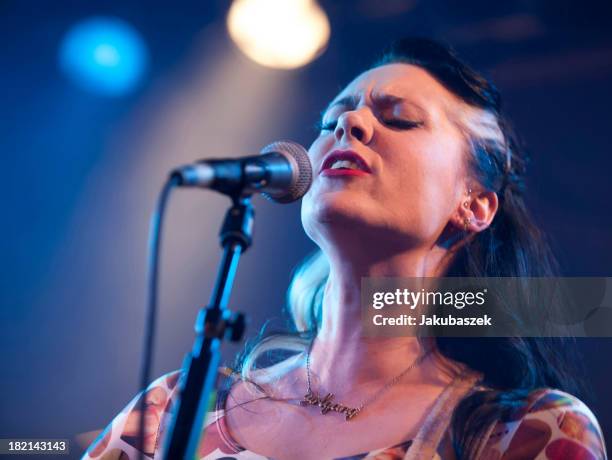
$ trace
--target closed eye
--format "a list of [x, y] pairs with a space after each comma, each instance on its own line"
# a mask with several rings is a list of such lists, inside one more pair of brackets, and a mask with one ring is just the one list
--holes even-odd
[[317, 122], [316, 126], [316, 130], [319, 131], [334, 131], [337, 125], [337, 120], [330, 120], [332, 121], [325, 122], [325, 123], [321, 121]]
[[[385, 125], [397, 129], [406, 130], [421, 127], [424, 123], [420, 121], [415, 121], [399, 119], [384, 119], [380, 121]], [[324, 123], [320, 121], [315, 125], [316, 131], [332, 131], [336, 129], [337, 124], [337, 120], [332, 120]]]
[[382, 119], [382, 123], [388, 126], [398, 129], [402, 129], [404, 130], [417, 128], [423, 125], [423, 122], [417, 122], [409, 120], [397, 119]]

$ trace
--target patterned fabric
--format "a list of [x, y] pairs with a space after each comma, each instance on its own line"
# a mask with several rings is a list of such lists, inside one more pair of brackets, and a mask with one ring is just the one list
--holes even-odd
[[[603, 460], [607, 459], [602, 433], [596, 419], [588, 407], [575, 397], [557, 390], [543, 389], [531, 393], [522, 406], [515, 411], [511, 417], [496, 424], [480, 456], [480, 460]], [[146, 402], [144, 451], [147, 456], [156, 459], [162, 459], [161, 449], [178, 393], [178, 379], [181, 372], [177, 371], [161, 377], [151, 384], [143, 394]], [[111, 423], [90, 446], [82, 459], [111, 460], [129, 460], [138, 458], [137, 441], [140, 399], [143, 395], [139, 394], [119, 413]], [[268, 460], [262, 456], [246, 450], [233, 440], [227, 428], [225, 413], [222, 406], [224, 395], [220, 394], [213, 411], [208, 414], [205, 423], [206, 430], [198, 451], [199, 460]], [[397, 445], [337, 460], [402, 460], [412, 444], [411, 440], [400, 441]], [[446, 433], [433, 460], [452, 460], [454, 456], [450, 444], [450, 434]]]

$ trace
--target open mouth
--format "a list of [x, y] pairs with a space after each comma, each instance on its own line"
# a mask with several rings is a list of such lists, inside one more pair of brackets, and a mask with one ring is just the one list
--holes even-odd
[[321, 169], [321, 173], [331, 174], [346, 173], [350, 172], [362, 174], [368, 174], [372, 172], [363, 159], [358, 155], [351, 151], [335, 151], [326, 158]]

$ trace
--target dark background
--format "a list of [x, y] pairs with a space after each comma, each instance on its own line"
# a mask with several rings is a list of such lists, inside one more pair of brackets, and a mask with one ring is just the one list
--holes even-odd
[[[166, 172], [172, 167], [199, 157], [253, 154], [270, 141], [288, 137], [308, 146], [316, 134], [312, 128], [322, 107], [358, 72], [364, 69], [391, 40], [406, 35], [423, 35], [447, 40], [478, 69], [493, 78], [503, 93], [506, 111], [532, 153], [528, 199], [538, 221], [550, 235], [567, 274], [610, 276], [612, 254], [610, 198], [612, 77], [612, 32], [609, 2], [583, 1], [348, 1], [320, 2], [331, 19], [331, 38], [327, 51], [309, 66], [289, 71], [266, 69], [246, 59], [229, 40], [223, 23], [229, 2], [140, 2], [112, 0], [81, 2], [0, 1], [0, 125], [2, 182], [0, 349], [2, 353], [0, 437], [65, 437], [104, 427], [137, 391], [144, 317], [148, 219]], [[227, 203], [223, 197], [200, 191], [181, 191], [173, 197], [167, 219], [154, 376], [178, 368], [193, 339], [192, 327], [198, 307], [207, 300], [219, 255], [216, 234]], [[58, 69], [57, 56], [62, 37], [75, 22], [95, 14], [122, 17], [142, 33], [150, 54], [150, 66], [140, 87], [128, 96], [112, 98], [91, 94], [73, 85]], [[314, 247], [301, 231], [299, 204], [277, 206], [256, 198], [255, 244], [242, 260], [231, 304], [251, 316], [250, 338], [268, 317], [279, 317], [292, 267]], [[576, 345], [583, 354], [592, 394], [584, 397], [599, 419], [610, 445], [612, 429], [612, 397], [609, 392], [611, 339], [581, 339]], [[223, 352], [229, 360], [239, 347], [228, 345]]]

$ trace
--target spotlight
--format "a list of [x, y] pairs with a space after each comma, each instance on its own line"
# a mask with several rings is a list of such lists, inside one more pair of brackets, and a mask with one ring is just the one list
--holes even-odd
[[235, 0], [231, 6], [227, 18], [227, 25], [230, 36], [243, 53], [256, 62], [267, 67], [289, 69], [303, 66], [315, 59], [324, 49], [329, 39], [330, 25], [325, 13], [315, 0]]
[[64, 38], [60, 49], [59, 60], [60, 67], [67, 76], [84, 89], [100, 94], [112, 96], [117, 96], [125, 94], [133, 90], [139, 82], [146, 69], [148, 58], [146, 47], [138, 32], [130, 25], [121, 19], [109, 17], [95, 17], [80, 22], [70, 29]]

